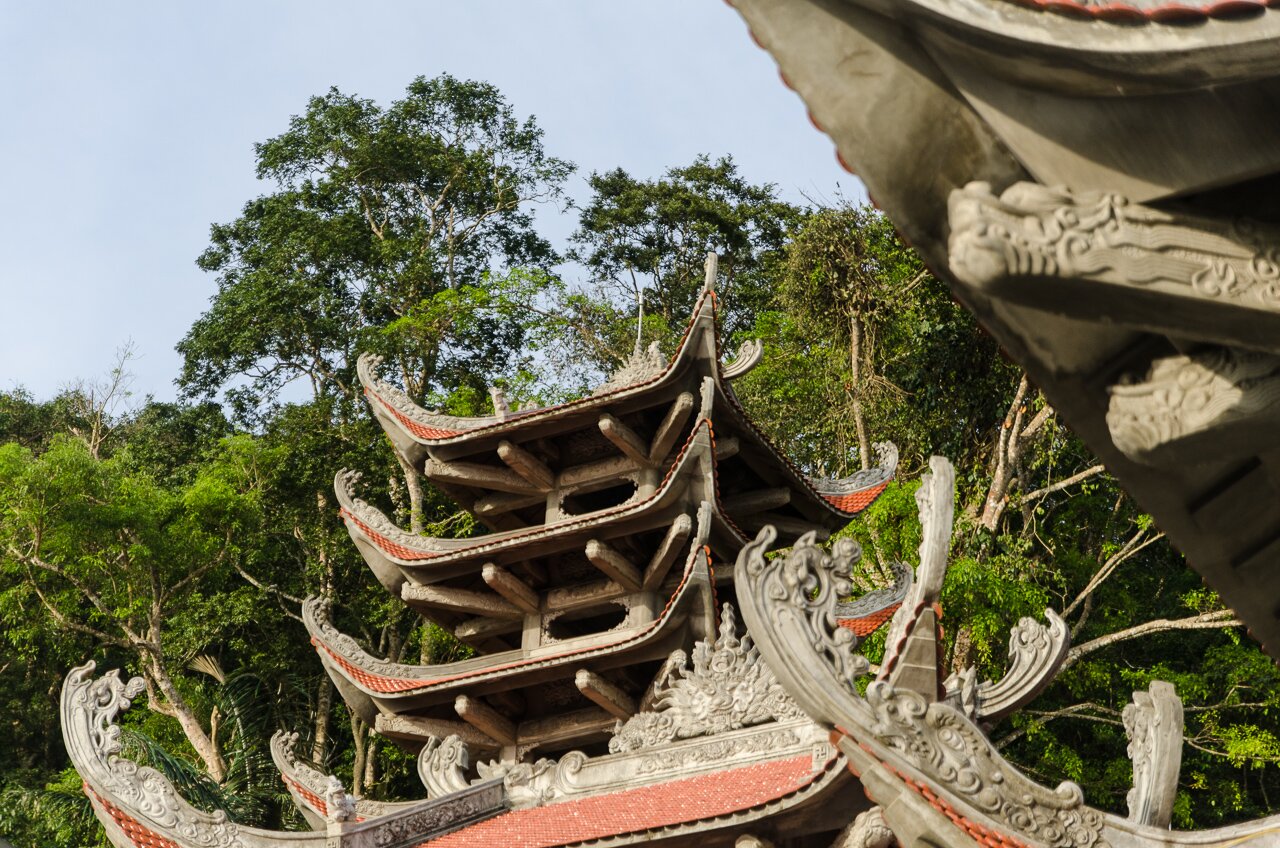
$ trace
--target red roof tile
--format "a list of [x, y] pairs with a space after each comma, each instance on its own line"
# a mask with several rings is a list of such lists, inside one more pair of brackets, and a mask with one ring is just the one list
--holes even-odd
[[840, 495], [822, 494], [823, 499], [842, 512], [851, 514], [860, 512], [870, 505], [884, 490], [888, 484], [887, 480], [882, 483], [871, 488]]
[[864, 638], [879, 629], [901, 607], [901, 603], [896, 603], [865, 616], [859, 618], [837, 619], [836, 624], [855, 633], [859, 638]]
[[510, 812], [416, 846], [436, 848], [547, 848], [707, 819], [748, 810], [804, 789], [825, 772], [815, 770], [810, 754], [793, 758], [746, 766], [664, 783]]

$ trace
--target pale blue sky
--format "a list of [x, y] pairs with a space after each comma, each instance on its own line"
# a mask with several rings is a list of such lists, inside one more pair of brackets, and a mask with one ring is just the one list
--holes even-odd
[[[132, 364], [136, 392], [172, 399], [180, 360], [172, 348], [206, 305], [216, 281], [194, 266], [212, 222], [232, 220], [245, 201], [265, 190], [253, 177], [253, 144], [280, 132], [311, 96], [332, 87], [384, 102], [399, 96], [413, 76], [443, 73], [495, 83], [521, 115], [536, 115], [548, 150], [579, 165], [569, 193], [583, 199], [587, 173], [619, 166], [648, 178], [703, 153], [733, 155], [748, 179], [776, 183], [786, 199], [862, 197], [861, 185], [838, 167], [830, 141], [812, 127], [798, 98], [780, 83], [773, 61], [750, 41], [741, 18], [720, 0], [599, 0], [335, 3], [311, 0], [198, 3], [21, 1], [0, 3], [0, 174], [0, 301], [7, 310], [0, 339], [0, 390], [22, 385], [43, 399], [77, 377], [94, 378], [110, 366], [115, 349], [131, 338], [140, 357]], [[572, 217], [543, 214], [539, 221], [558, 247], [573, 227]]]

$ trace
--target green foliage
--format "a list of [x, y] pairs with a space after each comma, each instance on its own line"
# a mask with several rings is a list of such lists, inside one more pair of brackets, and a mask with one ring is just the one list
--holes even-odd
[[[221, 782], [210, 780], [191, 734], [171, 716], [139, 708], [126, 715], [128, 753], [166, 773], [195, 804], [259, 826], [299, 827], [265, 746], [275, 728], [302, 731], [299, 748], [373, 798], [421, 796], [410, 755], [374, 737], [337, 699], [296, 616], [307, 594], [334, 599], [338, 625], [390, 660], [441, 664], [471, 655], [445, 630], [420, 619], [373, 581], [335, 513], [332, 477], [342, 467], [364, 472], [368, 497], [401, 523], [440, 537], [483, 533], [476, 520], [400, 466], [360, 397], [354, 362], [363, 350], [384, 354], [389, 375], [420, 402], [460, 416], [489, 413], [491, 384], [521, 403], [549, 404], [579, 395], [642, 341], [671, 350], [702, 287], [705, 252], [720, 252], [719, 309], [728, 343], [763, 338], [766, 358], [733, 389], [780, 450], [813, 475], [845, 475], [869, 461], [864, 442], [889, 438], [901, 448], [900, 477], [846, 533], [863, 545], [869, 582], [892, 560], [913, 562], [921, 539], [913, 493], [930, 454], [947, 454], [957, 466], [957, 528], [942, 602], [947, 662], [997, 680], [1004, 670], [1007, 633], [1020, 617], [1064, 609], [1080, 654], [1035, 705], [992, 729], [995, 743], [1040, 781], [1079, 780], [1091, 803], [1122, 812], [1130, 775], [1120, 714], [1132, 691], [1158, 679], [1173, 682], [1187, 707], [1187, 744], [1174, 821], [1180, 827], [1209, 826], [1267, 813], [1280, 791], [1280, 672], [1238, 629], [1163, 630], [1108, 642], [1139, 624], [1214, 614], [1220, 604], [1107, 474], [1045, 491], [1097, 462], [1033, 391], [1019, 392], [1019, 374], [878, 213], [866, 208], [801, 209], [779, 201], [774, 186], [749, 184], [729, 158], [702, 157], [650, 180], [617, 169], [593, 174], [569, 252], [596, 284], [570, 288], [551, 271], [559, 255], [534, 227], [531, 203], [557, 198], [572, 166], [546, 153], [535, 121], [519, 119], [493, 86], [446, 77], [416, 80], [387, 107], [334, 90], [311, 100], [283, 133], [257, 146], [258, 175], [271, 186], [232, 222], [215, 226], [199, 265], [217, 276], [218, 294], [181, 343], [186, 403], [155, 403], [115, 416], [94, 387], [81, 386], [42, 403], [20, 389], [0, 394], [0, 740], [0, 831], [17, 845], [104, 844], [59, 742], [55, 699], [65, 669], [91, 656], [157, 680], [151, 651], [226, 765]], [[993, 489], [1001, 434], [1035, 419], [1009, 485]], [[285, 403], [280, 389], [295, 379], [310, 384], [307, 399]], [[862, 646], [873, 662], [883, 657], [883, 631]], [[984, 525], [985, 506], [995, 496], [1004, 510]], [[208, 400], [225, 390], [226, 408]]]

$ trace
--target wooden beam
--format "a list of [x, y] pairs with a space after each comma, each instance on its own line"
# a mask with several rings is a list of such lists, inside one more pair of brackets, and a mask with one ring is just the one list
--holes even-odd
[[465, 695], [459, 695], [455, 701], [454, 707], [457, 714], [466, 722], [481, 732], [505, 745], [515, 745], [517, 737], [515, 723], [481, 700]]
[[523, 626], [523, 619], [483, 617], [475, 617], [464, 620], [454, 627], [453, 632], [458, 639], [469, 642], [520, 632]]
[[545, 504], [546, 496], [542, 493], [522, 494], [496, 493], [481, 497], [474, 502], [471, 510], [477, 515], [483, 517], [495, 516], [530, 506]]
[[381, 735], [391, 738], [411, 741], [424, 742], [427, 737], [445, 738], [450, 735], [457, 735], [469, 746], [486, 749], [495, 749], [502, 746], [499, 741], [464, 722], [407, 715], [378, 714], [375, 718], [375, 730]]
[[626, 456], [638, 464], [647, 465], [650, 463], [647, 446], [643, 440], [628, 426], [611, 414], [605, 413], [598, 419], [598, 426], [603, 435]]
[[445, 482], [518, 494], [530, 494], [541, 491], [510, 469], [470, 462], [447, 462], [432, 458], [424, 463], [424, 475], [430, 479]]
[[595, 707], [521, 722], [517, 732], [517, 740], [519, 745], [534, 744], [553, 744], [558, 742], [575, 740], [592, 733], [607, 735], [615, 725], [618, 719], [612, 714]]
[[561, 488], [574, 487], [602, 480], [622, 478], [639, 470], [640, 466], [629, 457], [619, 456], [578, 465], [567, 468], [560, 473], [556, 484]]
[[491, 562], [482, 567], [482, 578], [488, 586], [512, 604], [529, 614], [537, 614], [539, 610], [539, 597], [537, 592], [509, 571]]
[[715, 457], [718, 461], [729, 458], [738, 454], [740, 449], [740, 443], [737, 437], [730, 436], [722, 438], [715, 439]]
[[603, 602], [616, 599], [627, 593], [626, 589], [617, 582], [610, 580], [602, 580], [591, 583], [549, 590], [546, 597], [546, 607], [549, 612], [554, 612], [596, 605]]
[[723, 499], [723, 510], [734, 517], [748, 515], [784, 506], [790, 503], [792, 492], [788, 487], [777, 487], [750, 491]]
[[601, 541], [593, 539], [587, 543], [585, 551], [587, 558], [606, 576], [633, 592], [640, 589], [642, 582], [640, 570], [621, 554]]
[[648, 457], [650, 462], [661, 462], [673, 448], [688, 417], [694, 406], [694, 396], [688, 392], [684, 392], [675, 399], [656, 431], [649, 448]]
[[554, 486], [555, 474], [548, 466], [528, 451], [507, 440], [499, 441], [497, 452], [500, 459], [525, 480], [542, 492], [549, 492]]
[[418, 585], [407, 581], [402, 587], [402, 600], [412, 605], [447, 610], [455, 612], [502, 618], [523, 619], [523, 611], [502, 598], [489, 593], [438, 585]]
[[579, 669], [575, 676], [575, 684], [582, 694], [612, 715], [621, 720], [629, 719], [636, 711], [636, 701], [619, 687], [587, 669]]
[[641, 587], [646, 590], [652, 590], [660, 585], [681, 550], [692, 530], [693, 522], [689, 515], [683, 513], [674, 520], [645, 570]]

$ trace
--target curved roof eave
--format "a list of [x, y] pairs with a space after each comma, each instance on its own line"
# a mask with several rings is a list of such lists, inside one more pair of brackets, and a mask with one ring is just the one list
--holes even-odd
[[660, 614], [654, 620], [603, 644], [597, 634], [565, 640], [555, 652], [514, 650], [506, 654], [492, 654], [448, 664], [421, 666], [387, 662], [368, 654], [349, 636], [338, 631], [322, 613], [322, 599], [311, 597], [304, 606], [304, 620], [311, 637], [327, 668], [338, 673], [346, 684], [377, 701], [393, 700], [445, 689], [635, 650], [659, 641], [684, 619], [683, 612], [697, 592], [707, 590], [710, 584], [710, 557], [704, 548], [710, 522], [702, 522], [692, 540], [682, 579]]

